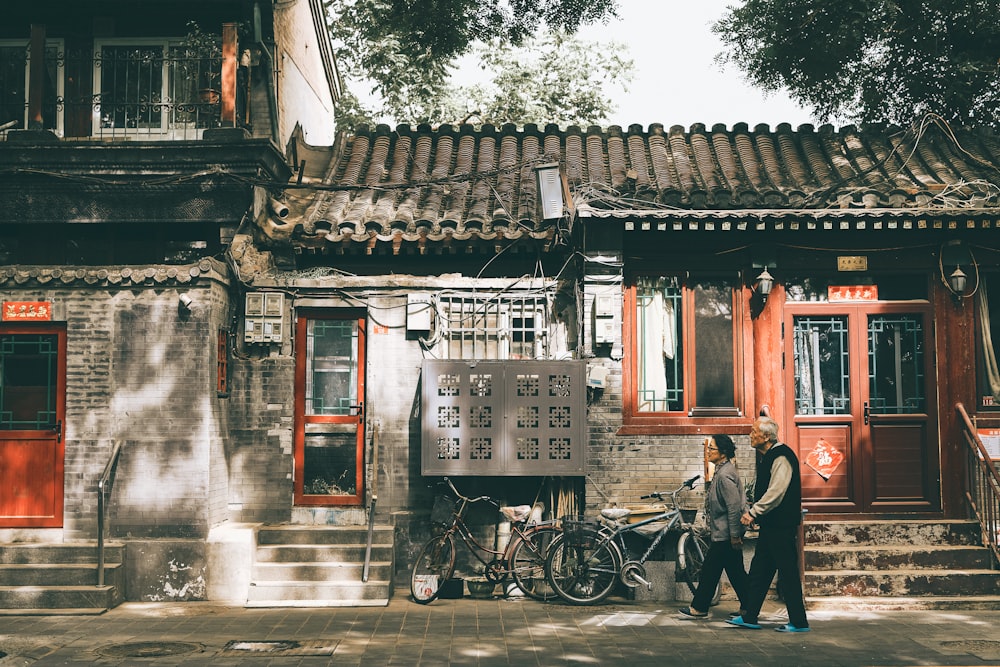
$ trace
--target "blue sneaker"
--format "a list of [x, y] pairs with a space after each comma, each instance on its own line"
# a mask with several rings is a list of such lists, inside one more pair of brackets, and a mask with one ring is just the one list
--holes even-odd
[[778, 627], [774, 630], [779, 632], [794, 633], [810, 632], [810, 627], [798, 627], [790, 623]]
[[747, 622], [743, 620], [742, 616], [737, 616], [726, 620], [725, 622], [732, 625], [748, 629], [761, 629], [760, 624]]

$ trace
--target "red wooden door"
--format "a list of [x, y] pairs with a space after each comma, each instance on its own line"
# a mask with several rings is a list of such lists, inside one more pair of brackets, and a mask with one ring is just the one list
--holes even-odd
[[798, 451], [801, 463], [804, 507], [816, 513], [888, 513], [932, 511], [939, 507], [936, 418], [933, 410], [935, 391], [930, 307], [922, 303], [796, 303], [786, 306], [784, 327], [787, 412], [793, 418], [785, 440]]
[[65, 361], [66, 343], [65, 330], [61, 327], [26, 325], [0, 325], [0, 528], [61, 527], [63, 522], [64, 464], [64, 444], [62, 436], [65, 412]]
[[357, 311], [316, 311], [300, 313], [296, 326], [296, 381], [294, 462], [294, 500], [296, 505], [360, 505], [364, 500], [365, 384], [365, 317]]

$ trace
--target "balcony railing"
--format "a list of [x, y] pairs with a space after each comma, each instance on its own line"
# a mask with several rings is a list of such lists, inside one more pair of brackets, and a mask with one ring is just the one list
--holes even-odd
[[959, 426], [965, 445], [965, 476], [966, 499], [970, 513], [980, 522], [984, 545], [992, 551], [994, 565], [1000, 563], [1000, 475], [962, 403], [955, 403], [955, 409], [959, 417]]
[[[0, 124], [15, 123], [9, 129], [47, 129], [67, 138], [132, 139], [197, 139], [205, 129], [221, 126], [221, 89], [222, 52], [196, 53], [165, 40], [136, 39], [94, 44], [93, 50], [69, 51], [56, 44], [46, 45], [41, 109], [31, 119], [26, 84], [31, 63], [26, 47], [0, 47]], [[237, 72], [236, 116], [238, 126], [248, 126], [247, 95], [248, 69], [240, 68]]]

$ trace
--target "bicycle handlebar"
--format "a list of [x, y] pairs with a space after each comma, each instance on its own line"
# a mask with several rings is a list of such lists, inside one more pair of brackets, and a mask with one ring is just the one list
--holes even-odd
[[659, 500], [663, 500], [665, 496], [671, 496], [679, 492], [684, 488], [693, 489], [694, 485], [701, 477], [701, 475], [695, 475], [695, 476], [685, 481], [673, 491], [657, 491], [647, 495], [640, 496], [640, 499], [650, 499], [654, 498]]
[[482, 501], [486, 501], [495, 506], [499, 509], [500, 505], [500, 502], [487, 495], [483, 495], [475, 498], [467, 497], [460, 493], [451, 480], [446, 476], [442, 479], [447, 484], [455, 495], [460, 499], [467, 502], [473, 503]]

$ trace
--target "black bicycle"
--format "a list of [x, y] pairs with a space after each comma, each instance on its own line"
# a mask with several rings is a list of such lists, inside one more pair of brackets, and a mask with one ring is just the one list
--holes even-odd
[[[444, 525], [444, 531], [426, 542], [414, 563], [411, 574], [411, 593], [413, 600], [421, 604], [430, 603], [440, 595], [441, 585], [454, 574], [456, 557], [455, 542], [456, 536], [483, 566], [482, 576], [489, 582], [502, 583], [511, 575], [519, 589], [532, 598], [544, 601], [555, 598], [556, 594], [549, 586], [544, 572], [548, 547], [559, 535], [559, 529], [554, 521], [533, 522], [529, 521], [531, 505], [503, 507], [494, 499], [485, 495], [474, 498], [463, 496], [449, 479], [444, 478], [454, 496], [441, 496], [437, 498], [431, 514], [433, 522]], [[465, 521], [467, 512], [475, 503], [484, 502], [495, 507], [511, 524], [511, 537], [505, 548], [484, 546], [475, 539]]]
[[[642, 585], [651, 590], [644, 563], [668, 533], [679, 533], [676, 562], [677, 579], [683, 578], [692, 593], [696, 590], [708, 545], [695, 531], [692, 523], [685, 521], [677, 501], [678, 492], [692, 489], [700, 475], [687, 480], [674, 491], [654, 492], [641, 498], [670, 501], [671, 505], [658, 514], [634, 523], [626, 522], [631, 510], [620, 508], [603, 509], [599, 520], [582, 517], [563, 517], [562, 532], [550, 545], [546, 565], [546, 574], [552, 588], [559, 597], [572, 604], [582, 605], [598, 603], [610, 595], [617, 580], [632, 588]], [[634, 559], [625, 543], [625, 536], [631, 533], [645, 536], [651, 540], [645, 551]], [[714, 601], [718, 600], [720, 592], [717, 588]]]

